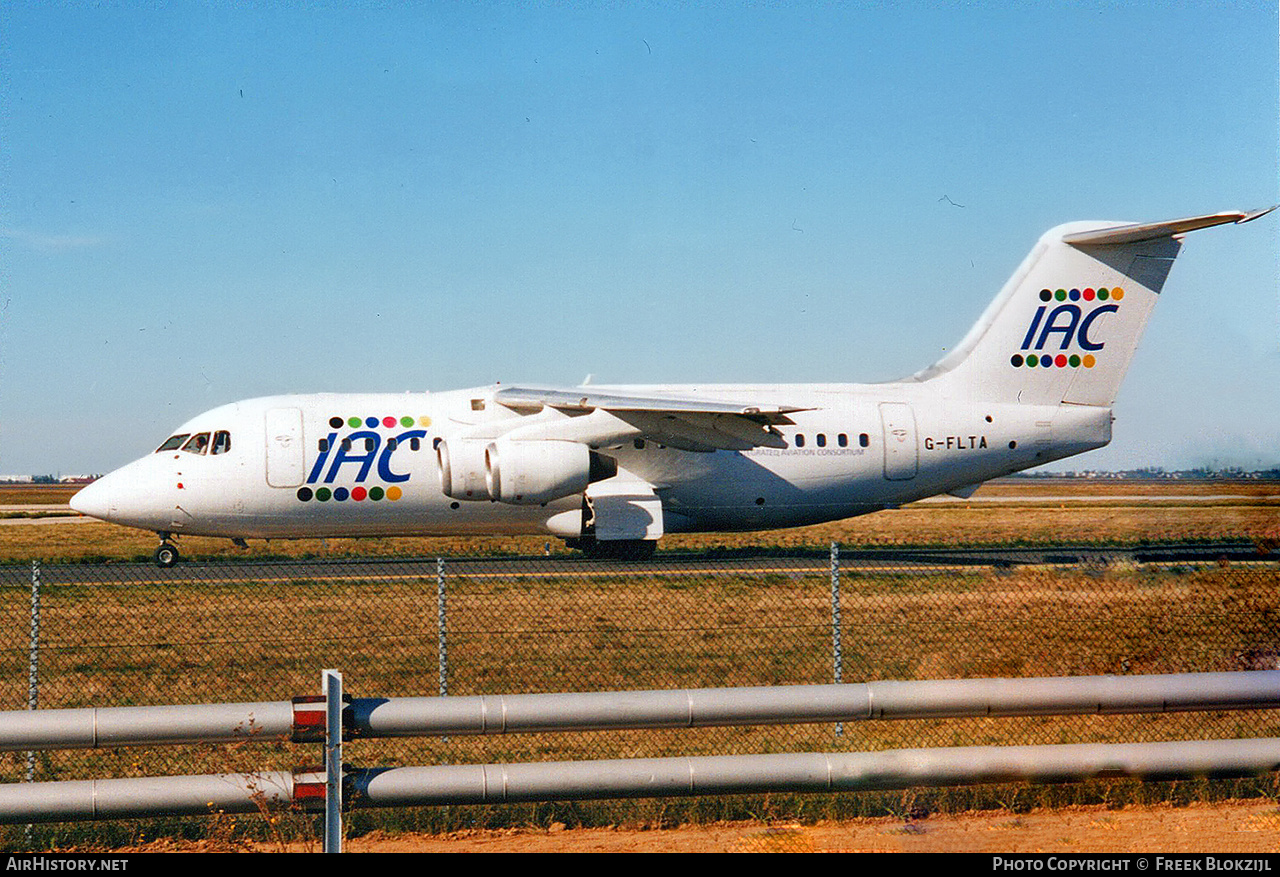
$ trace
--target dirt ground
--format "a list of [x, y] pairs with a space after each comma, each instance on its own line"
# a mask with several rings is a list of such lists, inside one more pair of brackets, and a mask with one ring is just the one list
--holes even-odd
[[1273, 852], [1280, 849], [1280, 811], [1275, 802], [1236, 802], [1220, 804], [1114, 810], [1101, 808], [1073, 809], [1017, 814], [998, 812], [934, 815], [912, 824], [889, 818], [809, 825], [719, 824], [647, 831], [604, 829], [456, 833], [444, 836], [368, 836], [350, 840], [345, 847], [352, 852], [1052, 852]]
[[811, 825], [742, 823], [687, 826], [666, 830], [598, 829], [456, 833], [443, 836], [366, 836], [346, 842], [348, 852], [1207, 852], [1274, 852], [1280, 849], [1280, 807], [1272, 800], [1129, 809], [1079, 808], [1028, 813], [988, 812], [930, 816], [922, 821], [907, 823], [893, 817]]
[[[720, 823], [651, 830], [623, 826], [570, 830], [557, 823], [548, 829], [466, 830], [441, 835], [372, 833], [344, 841], [344, 852], [387, 853], [742, 852], [752, 853], [785, 852], [1156, 853], [1273, 853], [1280, 849], [1280, 807], [1275, 800], [1260, 800], [1126, 807], [1076, 807], [1020, 813], [991, 811], [931, 815], [913, 823], [890, 817], [811, 824]], [[245, 851], [262, 852], [316, 852], [319, 845], [239, 844], [220, 847], [216, 842], [180, 843], [160, 841], [140, 847], [113, 850], [119, 852]]]

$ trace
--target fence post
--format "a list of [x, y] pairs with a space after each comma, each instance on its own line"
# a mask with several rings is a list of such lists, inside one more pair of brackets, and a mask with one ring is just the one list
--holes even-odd
[[447, 624], [445, 578], [445, 559], [440, 556], [437, 560], [437, 605], [438, 627], [438, 676], [439, 696], [443, 697], [447, 695], [448, 662], [447, 651]]
[[322, 850], [326, 853], [342, 853], [342, 781], [343, 777], [342, 750], [343, 726], [342, 718], [344, 705], [342, 676], [339, 671], [332, 669], [322, 670], [322, 688], [325, 698], [326, 721], [324, 762], [326, 774], [324, 817], [324, 833]]
[[[838, 543], [832, 541], [830, 548], [830, 567], [832, 612], [833, 678], [836, 684], [842, 683], [842, 657], [839, 550]], [[843, 723], [836, 723], [835, 732], [837, 736], [842, 736], [843, 730]]]
[[[40, 634], [40, 563], [38, 559], [33, 559], [31, 569], [31, 590], [28, 691], [28, 710], [38, 709], [38, 666]], [[24, 777], [26, 783], [34, 783], [35, 763], [35, 751], [27, 751]], [[27, 847], [31, 847], [33, 826], [27, 823], [24, 832], [24, 837]]]
[[[31, 569], [31, 591], [28, 696], [28, 710], [38, 709], [38, 675], [40, 628], [40, 564], [38, 560], [32, 560]], [[35, 760], [35, 752], [27, 752], [25, 778], [26, 782], [32, 782], [34, 778]]]

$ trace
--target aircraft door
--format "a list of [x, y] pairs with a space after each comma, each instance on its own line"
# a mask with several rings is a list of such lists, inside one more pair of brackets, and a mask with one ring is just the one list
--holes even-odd
[[904, 403], [881, 403], [879, 407], [883, 426], [884, 458], [884, 475], [887, 480], [910, 480], [916, 476], [918, 468], [918, 450], [915, 418], [911, 406]]
[[296, 408], [277, 408], [266, 411], [266, 477], [268, 485], [274, 487], [296, 487], [302, 484], [305, 477], [303, 451], [302, 412]]

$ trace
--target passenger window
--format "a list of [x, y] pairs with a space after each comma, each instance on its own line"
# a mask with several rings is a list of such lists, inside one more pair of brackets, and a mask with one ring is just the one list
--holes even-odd
[[375, 448], [375, 439], [370, 437], [365, 439], [365, 446], [366, 450], [372, 452]]
[[397, 440], [394, 438], [389, 438], [387, 441], [387, 445], [388, 451], [394, 451], [397, 446]]
[[329, 441], [326, 437], [318, 440], [318, 451], [323, 454], [329, 450]]
[[157, 449], [156, 453], [178, 449], [186, 440], [190, 434], [180, 434], [172, 436], [168, 439]]
[[859, 446], [865, 448], [869, 446], [869, 437], [867, 433], [863, 433], [859, 435]]
[[818, 447], [826, 447], [826, 439], [825, 434], [818, 434], [816, 437], [816, 443]]
[[412, 451], [419, 451], [421, 446], [420, 438], [415, 437], [410, 440], [410, 446]]
[[802, 449], [805, 445], [805, 436], [798, 433], [795, 438], [795, 446]]
[[206, 432], [193, 435], [180, 449], [189, 453], [201, 455], [205, 454], [208, 449], [210, 434]]
[[216, 455], [228, 452], [231, 448], [231, 437], [229, 431], [217, 431], [214, 435], [211, 454]]
[[342, 451], [350, 451], [352, 447], [352, 443], [350, 438], [344, 438], [342, 441]]
[[839, 447], [844, 448], [848, 446], [848, 438], [846, 434], [840, 433], [837, 437], [837, 443]]

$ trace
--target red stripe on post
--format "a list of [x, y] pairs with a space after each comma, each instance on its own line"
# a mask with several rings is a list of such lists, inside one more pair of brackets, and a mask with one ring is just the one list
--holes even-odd
[[298, 743], [311, 742], [320, 742], [324, 741], [326, 721], [325, 700], [324, 695], [311, 695], [292, 698], [293, 707], [292, 742]]

